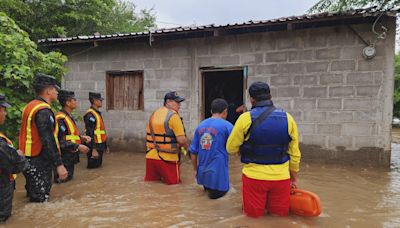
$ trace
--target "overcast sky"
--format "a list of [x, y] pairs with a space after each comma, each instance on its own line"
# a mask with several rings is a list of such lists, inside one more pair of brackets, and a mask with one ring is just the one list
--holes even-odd
[[271, 19], [305, 14], [310, 7], [318, 1], [316, 0], [249, 0], [245, 1], [225, 0], [129, 0], [135, 3], [138, 9], [148, 9], [153, 8], [157, 18], [157, 24], [158, 28], [197, 25], [239, 23], [251, 20], [256, 20]]

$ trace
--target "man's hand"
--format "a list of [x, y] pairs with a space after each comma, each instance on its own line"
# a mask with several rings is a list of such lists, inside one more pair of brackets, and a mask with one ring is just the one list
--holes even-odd
[[110, 151], [108, 146], [106, 149], [106, 154], [110, 154]]
[[297, 184], [296, 180], [292, 180], [291, 178], [291, 188], [297, 188]]
[[194, 172], [195, 182], [197, 179], [197, 167], [198, 167], [197, 163], [198, 163], [197, 159], [198, 155], [196, 154], [190, 154], [190, 156], [192, 163]]
[[85, 153], [85, 154], [89, 152], [89, 148], [86, 146], [82, 144], [81, 143], [78, 147], [78, 150], [83, 153]]
[[244, 105], [240, 105], [242, 106], [237, 107], [235, 111], [236, 113], [241, 114], [245, 111], [245, 109]]
[[189, 150], [189, 146], [188, 142], [187, 137], [183, 135], [184, 136], [178, 136], [176, 137], [179, 147], [177, 148], [181, 148], [182, 147], [186, 149], [187, 150]]
[[65, 167], [63, 166], [65, 165], [61, 165], [57, 167], [57, 172], [60, 180], [64, 180], [68, 177], [68, 173]]
[[290, 172], [290, 178], [291, 188], [297, 188], [297, 172], [291, 171]]
[[89, 136], [83, 135], [85, 136], [81, 136], [82, 141], [85, 143], [90, 143], [91, 141], [91, 137]]
[[20, 150], [18, 148], [17, 152], [20, 156], [25, 157], [24, 153]]
[[92, 157], [90, 158], [97, 159], [99, 156], [99, 154], [96, 149], [93, 149], [92, 152]]

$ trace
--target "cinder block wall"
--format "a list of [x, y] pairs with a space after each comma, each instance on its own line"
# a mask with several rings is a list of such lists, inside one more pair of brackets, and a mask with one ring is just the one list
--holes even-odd
[[[64, 79], [63, 86], [76, 92], [80, 107], [79, 111], [81, 115], [88, 107], [88, 91], [97, 91], [105, 95], [105, 78], [107, 70], [144, 70], [144, 111], [103, 111], [111, 146], [115, 150], [125, 150], [139, 152], [144, 152], [145, 125], [152, 111], [161, 106], [164, 93], [170, 90], [178, 90], [186, 99], [182, 106], [181, 114], [190, 137], [200, 120], [200, 73], [199, 68], [210, 66], [224, 67], [237, 66], [248, 66], [248, 85], [258, 80], [270, 83], [274, 104], [285, 109], [293, 115], [298, 124], [303, 158], [335, 163], [365, 163], [386, 166], [390, 164], [390, 153], [393, 81], [394, 71], [395, 19], [385, 22], [388, 31], [386, 39], [376, 42], [377, 56], [371, 60], [365, 60], [361, 54], [364, 44], [351, 30], [344, 26], [281, 32], [258, 33], [245, 35], [159, 42], [155, 41], [150, 48], [148, 43], [128, 43], [122, 42], [110, 45], [97, 47], [74, 55], [71, 50], [64, 50], [70, 56], [67, 65], [69, 72]], [[375, 36], [371, 31], [372, 24], [353, 25], [353, 27], [366, 40], [375, 41]]]

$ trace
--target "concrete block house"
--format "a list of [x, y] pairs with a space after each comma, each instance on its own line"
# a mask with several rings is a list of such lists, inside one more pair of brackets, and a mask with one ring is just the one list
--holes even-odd
[[165, 92], [175, 90], [187, 99], [182, 106], [181, 113], [189, 138], [193, 136], [193, 132], [200, 121], [209, 115], [211, 101], [218, 96], [241, 102], [250, 108], [247, 88], [252, 82], [260, 80], [270, 84], [274, 103], [290, 112], [298, 123], [302, 151], [304, 160], [317, 160], [332, 163], [364, 163], [388, 167], [390, 163], [392, 104], [393, 100], [395, 36], [396, 30], [396, 12], [387, 11], [383, 12], [367, 9], [340, 13], [297, 16], [263, 21], [250, 21], [242, 24], [214, 25], [162, 29], [141, 33], [83, 36], [67, 38], [49, 38], [38, 41], [42, 49], [62, 51], [69, 59], [66, 65], [69, 71], [62, 81], [63, 87], [75, 91], [79, 102], [81, 115], [88, 107], [88, 91], [98, 91], [106, 97], [103, 112], [112, 150], [145, 152], [145, 125], [151, 113], [163, 103]]

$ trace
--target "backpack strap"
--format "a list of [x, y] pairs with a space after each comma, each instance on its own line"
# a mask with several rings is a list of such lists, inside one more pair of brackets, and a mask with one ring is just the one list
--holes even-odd
[[253, 129], [257, 128], [259, 124], [261, 124], [275, 109], [276, 111], [276, 107], [274, 106], [271, 107], [266, 109], [261, 115], [256, 118], [254, 122], [252, 122], [250, 127], [246, 134], [245, 135], [244, 139], [246, 139], [250, 133], [251, 133]]

